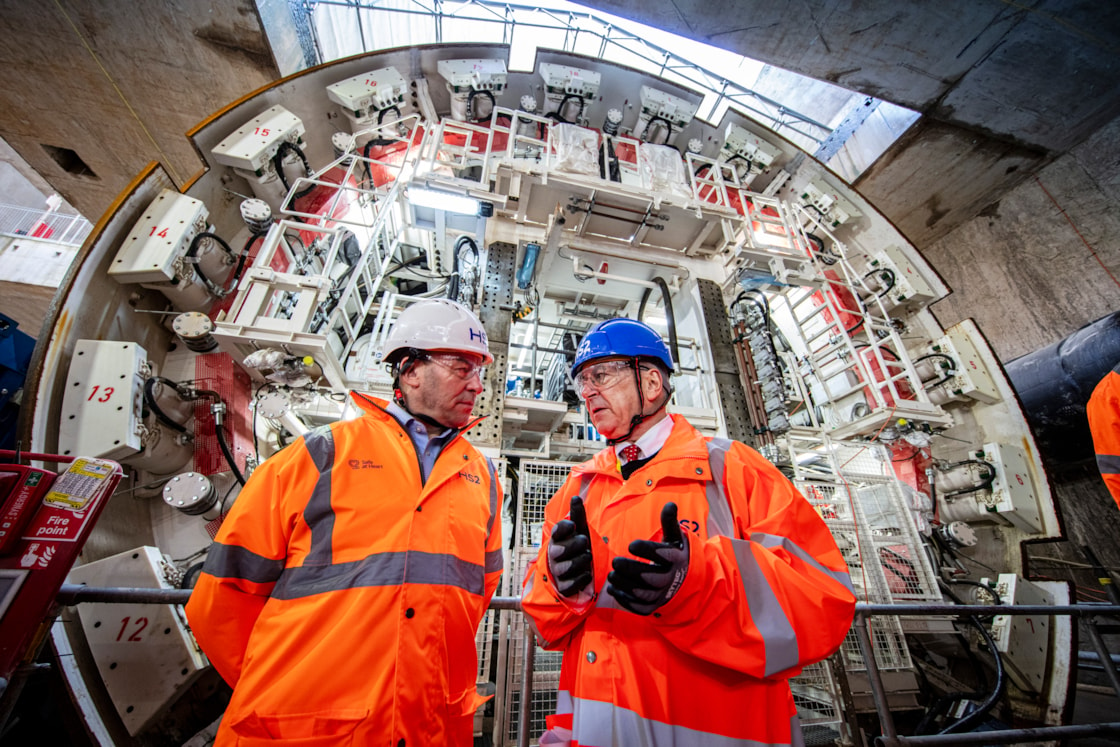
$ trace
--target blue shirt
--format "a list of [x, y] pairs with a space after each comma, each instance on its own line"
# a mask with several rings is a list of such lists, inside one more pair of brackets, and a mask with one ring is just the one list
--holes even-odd
[[390, 402], [387, 410], [398, 422], [409, 436], [418, 455], [421, 472], [422, 483], [426, 483], [440, 452], [457, 433], [454, 429], [447, 428], [441, 433], [435, 436], [430, 436], [426, 425], [395, 402]]

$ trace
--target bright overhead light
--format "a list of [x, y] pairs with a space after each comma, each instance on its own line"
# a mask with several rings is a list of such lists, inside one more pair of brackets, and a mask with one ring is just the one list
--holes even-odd
[[408, 198], [411, 203], [419, 206], [467, 215], [475, 216], [479, 215], [480, 201], [474, 198], [459, 194], [438, 191], [412, 186], [408, 190]]

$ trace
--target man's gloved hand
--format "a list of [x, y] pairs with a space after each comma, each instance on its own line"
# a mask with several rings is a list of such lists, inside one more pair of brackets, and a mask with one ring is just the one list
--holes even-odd
[[637, 557], [647, 559], [648, 563], [624, 557], [614, 558], [606, 590], [623, 608], [640, 615], [648, 615], [669, 601], [679, 589], [686, 576], [689, 560], [689, 545], [682, 535], [677, 516], [677, 505], [670, 501], [663, 507], [660, 518], [663, 532], [663, 541], [635, 540], [630, 543], [628, 552]]
[[590, 584], [593, 576], [592, 567], [592, 555], [589, 530], [582, 498], [578, 497], [571, 498], [570, 509], [570, 518], [557, 522], [553, 528], [548, 547], [548, 564], [560, 594], [565, 597], [571, 597], [576, 595]]

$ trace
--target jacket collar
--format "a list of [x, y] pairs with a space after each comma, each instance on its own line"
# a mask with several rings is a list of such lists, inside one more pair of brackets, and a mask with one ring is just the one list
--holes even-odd
[[[349, 393], [352, 400], [365, 414], [385, 418], [394, 423], [398, 422], [388, 410], [389, 401], [353, 390]], [[451, 429], [455, 432], [448, 442], [469, 430], [479, 423], [485, 420], [487, 416], [480, 416], [460, 429]]]
[[[669, 414], [673, 421], [673, 427], [665, 444], [645, 469], [659, 465], [666, 459], [695, 459], [708, 460], [708, 455], [703, 436], [681, 415]], [[592, 459], [573, 468], [573, 474], [608, 474], [620, 479], [615, 447], [607, 447], [596, 454]]]

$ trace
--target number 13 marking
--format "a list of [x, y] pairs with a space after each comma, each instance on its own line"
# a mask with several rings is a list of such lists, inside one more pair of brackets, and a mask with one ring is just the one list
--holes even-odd
[[[94, 401], [95, 396], [97, 396], [96, 402], [108, 402], [115, 390], [113, 387], [107, 387], [101, 388], [100, 385], [95, 385], [86, 401]], [[97, 397], [99, 388], [102, 391], [101, 395]]]

